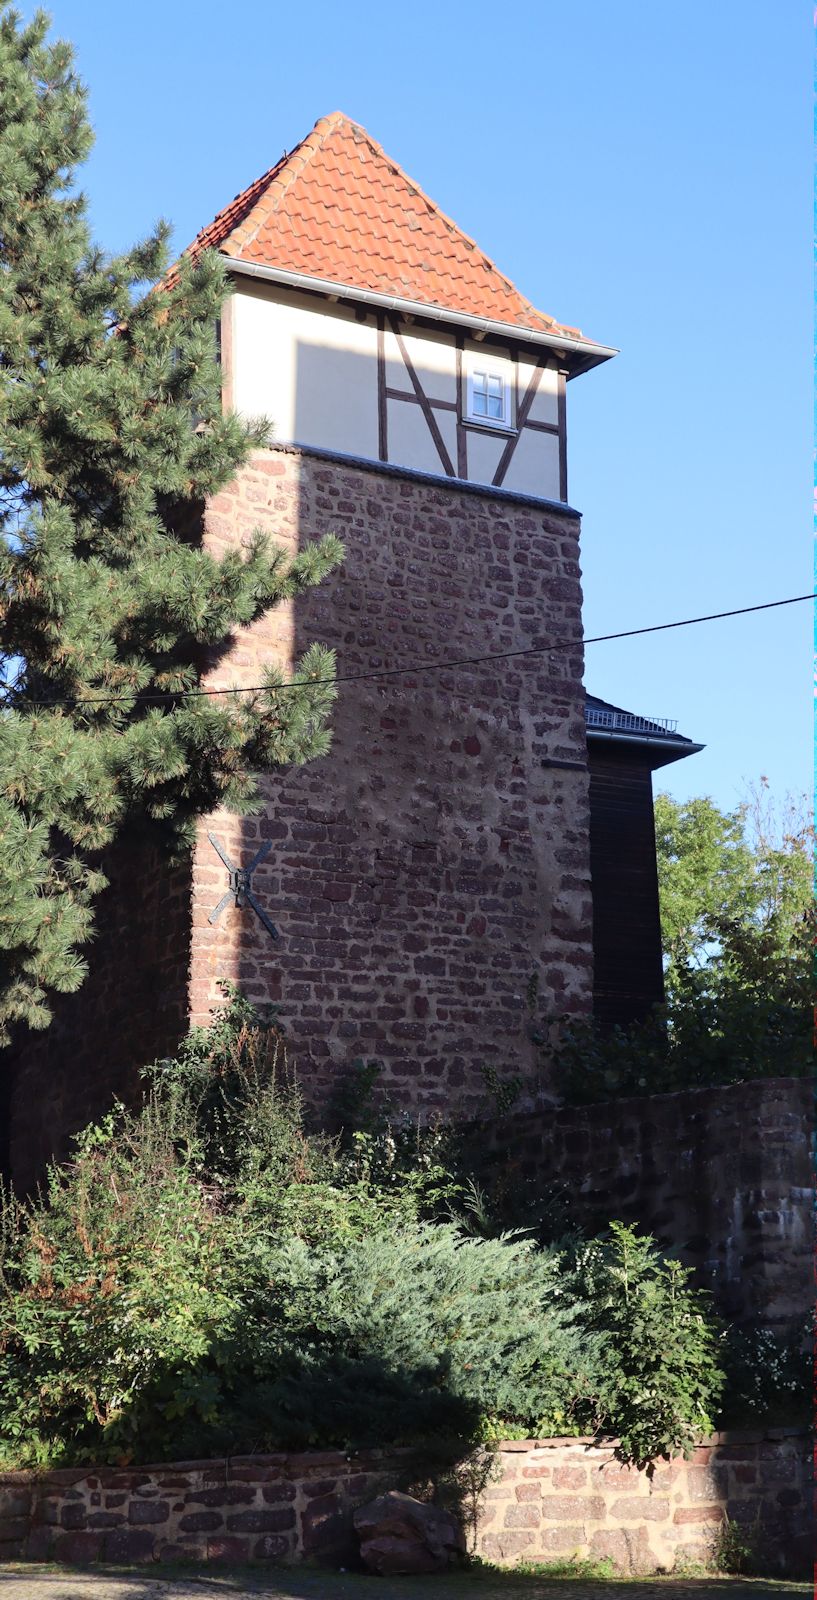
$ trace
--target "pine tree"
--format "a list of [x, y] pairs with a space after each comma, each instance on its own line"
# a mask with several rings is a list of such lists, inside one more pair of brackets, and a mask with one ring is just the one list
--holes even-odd
[[0, 0], [0, 664], [0, 1038], [16, 1020], [41, 1028], [50, 1020], [49, 996], [79, 988], [87, 967], [80, 950], [92, 933], [94, 899], [105, 887], [104, 852], [125, 826], [151, 831], [176, 855], [189, 849], [196, 817], [219, 804], [245, 811], [255, 803], [255, 773], [321, 755], [328, 747], [327, 719], [333, 697], [331, 652], [313, 646], [295, 672], [305, 687], [277, 694], [278, 674], [270, 667], [262, 692], [240, 696], [190, 695], [232, 630], [322, 580], [342, 558], [342, 547], [331, 534], [289, 560], [261, 534], [217, 561], [188, 533], [190, 509], [230, 481], [252, 447], [266, 442], [267, 426], [222, 413], [215, 329], [226, 288], [221, 263], [212, 253], [169, 267], [167, 224], [126, 254], [108, 257], [92, 244], [84, 198], [74, 187], [74, 173], [92, 145], [84, 88], [75, 73], [70, 46], [48, 41], [48, 19], [39, 12], [28, 26]]

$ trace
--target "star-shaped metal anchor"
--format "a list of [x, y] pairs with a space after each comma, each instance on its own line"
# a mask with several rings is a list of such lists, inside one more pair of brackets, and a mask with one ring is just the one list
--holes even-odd
[[261, 862], [266, 858], [272, 847], [271, 841], [264, 842], [246, 868], [242, 869], [234, 865], [218, 840], [212, 832], [208, 832], [208, 838], [227, 869], [229, 884], [228, 890], [208, 918], [210, 924], [214, 924], [230, 901], [239, 909], [246, 903], [252, 908], [272, 938], [279, 938], [277, 929], [256, 900], [252, 891], [252, 874]]

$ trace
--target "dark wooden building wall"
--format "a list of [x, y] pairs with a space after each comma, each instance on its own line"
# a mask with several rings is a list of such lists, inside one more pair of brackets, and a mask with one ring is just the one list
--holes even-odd
[[651, 770], [633, 748], [598, 747], [589, 741], [591, 874], [593, 903], [594, 977], [594, 1013], [604, 1027], [641, 1020], [664, 995]]
[[105, 858], [110, 887], [100, 896], [96, 910], [96, 936], [83, 953], [88, 958], [88, 977], [77, 994], [55, 997], [53, 1024], [41, 1033], [19, 1028], [11, 1046], [0, 1053], [0, 1176], [12, 1177], [19, 1192], [27, 1192], [39, 1180], [50, 1157], [66, 1158], [71, 1134], [109, 1110], [115, 1097], [135, 1105], [142, 1092], [139, 1068], [173, 1051], [187, 1028], [191, 882], [190, 865], [170, 866], [151, 845], [125, 834]]

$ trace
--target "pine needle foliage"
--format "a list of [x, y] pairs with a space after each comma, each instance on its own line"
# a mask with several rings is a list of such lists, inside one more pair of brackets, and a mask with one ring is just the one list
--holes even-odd
[[281, 677], [270, 667], [260, 693], [242, 696], [184, 698], [228, 645], [232, 630], [321, 582], [339, 563], [343, 548], [331, 534], [289, 559], [260, 532], [218, 560], [200, 546], [193, 512], [232, 478], [252, 447], [266, 443], [269, 425], [222, 411], [216, 328], [227, 286], [216, 254], [184, 259], [169, 273], [167, 223], [122, 255], [106, 255], [91, 240], [85, 202], [73, 179], [93, 143], [84, 87], [75, 73], [70, 45], [48, 40], [48, 19], [39, 11], [29, 24], [0, 0], [0, 835], [0, 1041], [16, 1020], [37, 1028], [49, 1023], [51, 994], [78, 989], [86, 969], [80, 950], [92, 933], [94, 899], [105, 886], [101, 855], [126, 825], [149, 829], [175, 855], [189, 848], [196, 816], [218, 805], [246, 811], [256, 800], [255, 773], [322, 755], [328, 748], [333, 666], [331, 652], [314, 645], [298, 664], [299, 690], [276, 694]]

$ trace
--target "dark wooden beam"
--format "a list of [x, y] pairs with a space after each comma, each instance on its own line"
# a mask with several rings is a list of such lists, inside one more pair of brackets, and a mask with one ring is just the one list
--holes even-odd
[[507, 442], [492, 481], [492, 486], [501, 487], [517, 445], [520, 434], [525, 425], [537, 392], [544, 365], [544, 358], [538, 357], [524, 396], [517, 409], [516, 422], [516, 433]]
[[389, 321], [415, 395], [422, 408], [430, 432], [446, 475], [452, 477], [456, 476], [453, 465], [431, 406], [418, 378], [404, 341], [399, 330], [399, 323], [396, 316], [390, 314]]
[[378, 440], [379, 460], [385, 463], [388, 459], [387, 401], [385, 347], [385, 320], [382, 312], [378, 312], [377, 319], [377, 379], [378, 401]]
[[[422, 402], [413, 391], [402, 390], [387, 385], [385, 392], [388, 399], [393, 399], [412, 404], [422, 405]], [[455, 412], [457, 408], [454, 401], [443, 400], [431, 397], [426, 397], [429, 405], [434, 409]]]
[[554, 424], [533, 420], [529, 418], [525, 424], [525, 429], [558, 436], [561, 430], [558, 424]]
[[468, 477], [467, 460], [467, 437], [463, 422], [463, 366], [464, 336], [460, 332], [456, 336], [456, 435], [457, 457], [457, 474], [459, 478], [464, 480]]
[[566, 373], [560, 370], [557, 381], [557, 393], [558, 415], [560, 500], [567, 503], [568, 497], [566, 400]]

